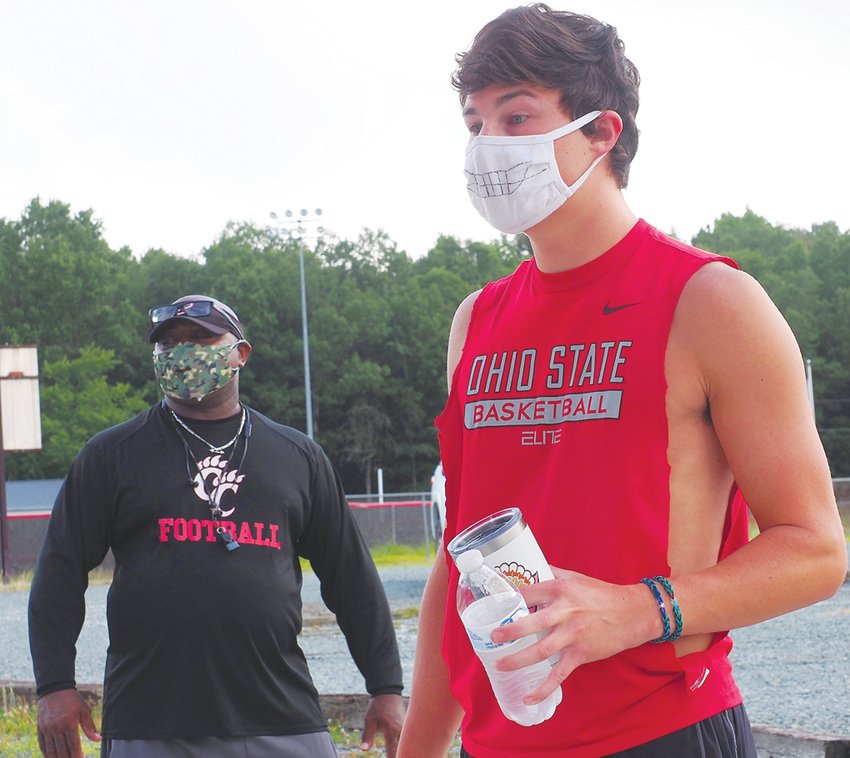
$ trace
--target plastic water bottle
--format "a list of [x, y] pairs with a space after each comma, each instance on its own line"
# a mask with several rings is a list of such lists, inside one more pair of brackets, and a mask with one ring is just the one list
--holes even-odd
[[535, 705], [526, 705], [522, 700], [548, 676], [552, 664], [547, 660], [513, 671], [495, 671], [495, 662], [503, 656], [515, 653], [536, 643], [540, 637], [534, 634], [500, 645], [491, 641], [490, 634], [495, 629], [530, 614], [527, 605], [515, 585], [503, 575], [487, 566], [480, 551], [472, 549], [455, 556], [455, 562], [461, 574], [457, 594], [458, 611], [473, 647], [487, 673], [496, 699], [505, 716], [523, 726], [539, 724], [552, 716], [563, 695], [560, 686], [543, 701]]

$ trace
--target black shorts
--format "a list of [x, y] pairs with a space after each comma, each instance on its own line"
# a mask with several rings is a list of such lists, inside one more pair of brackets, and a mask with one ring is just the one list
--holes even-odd
[[[610, 755], [605, 758], [758, 758], [750, 724], [743, 704], [724, 711], [697, 723], [638, 746]], [[461, 748], [461, 758], [473, 758], [465, 749]]]

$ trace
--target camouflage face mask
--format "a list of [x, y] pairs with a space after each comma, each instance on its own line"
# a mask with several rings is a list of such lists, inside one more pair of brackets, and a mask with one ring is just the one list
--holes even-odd
[[154, 351], [153, 358], [155, 375], [164, 393], [171, 397], [184, 400], [193, 399], [200, 401], [207, 395], [226, 385], [238, 371], [230, 365], [230, 354], [243, 340], [234, 343], [223, 345], [206, 345], [188, 342], [181, 342], [168, 349], [158, 353]]

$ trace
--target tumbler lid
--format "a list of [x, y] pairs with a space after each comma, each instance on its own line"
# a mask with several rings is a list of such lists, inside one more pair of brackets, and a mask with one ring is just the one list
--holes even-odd
[[472, 549], [480, 551], [483, 556], [490, 554], [510, 543], [514, 539], [526, 528], [526, 523], [519, 508], [513, 507], [498, 511], [476, 522], [455, 536], [447, 545], [448, 552], [455, 559], [461, 554]]

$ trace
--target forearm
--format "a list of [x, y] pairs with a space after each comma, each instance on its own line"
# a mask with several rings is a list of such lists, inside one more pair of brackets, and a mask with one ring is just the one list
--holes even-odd
[[400, 694], [403, 688], [402, 670], [391, 613], [382, 582], [366, 545], [353, 519], [340, 482], [327, 458], [322, 453], [317, 460], [317, 472], [312, 499], [315, 512], [312, 518], [313, 525], [302, 539], [302, 548], [320, 579], [322, 596], [327, 606], [336, 616], [353, 659], [364, 678], [367, 691], [372, 695], [393, 693]]
[[85, 592], [87, 585], [87, 573], [83, 565], [70, 569], [68, 556], [59, 555], [52, 547], [53, 540], [47, 536], [33, 578], [28, 607], [29, 641], [38, 696], [60, 690], [73, 688], [75, 684], [75, 670], [76, 644], [85, 616]]
[[412, 680], [412, 689], [398, 753], [399, 758], [444, 758], [448, 751], [461, 722], [463, 711], [450, 691], [448, 672], [441, 653], [442, 632], [447, 598], [448, 574], [444, 558], [440, 553], [437, 557], [424, 591], [419, 620], [417, 643]]
[[836, 592], [846, 576], [847, 553], [840, 524], [816, 528], [782, 524], [766, 529], [749, 543], [714, 566], [703, 571], [673, 577], [676, 596], [683, 613], [685, 634], [694, 634], [738, 628], [754, 624], [826, 599]]
[[[680, 655], [705, 648], [712, 633], [754, 624], [821, 600], [835, 592], [846, 571], [846, 549], [842, 537], [829, 528], [822, 530], [784, 524], [765, 529], [756, 539], [709, 568], [690, 572], [673, 570], [670, 580], [683, 618], [683, 635], [675, 644]], [[501, 643], [533, 633], [546, 632], [543, 641], [499, 661], [504, 670], [514, 670], [559, 653], [560, 660], [550, 676], [533, 694], [538, 703], [579, 665], [603, 659], [661, 637], [664, 630], [661, 613], [651, 591], [641, 583], [617, 585], [554, 567], [555, 579], [522, 589], [527, 604], [541, 606], [537, 613], [492, 632], [493, 641]], [[669, 633], [674, 627], [674, 615], [669, 595], [659, 587], [659, 598], [664, 601]]]
[[73, 688], [75, 683], [74, 668], [76, 656], [76, 643], [85, 615], [85, 587], [59, 571], [52, 571], [41, 561], [33, 579], [28, 608], [30, 649], [36, 684], [36, 692], [39, 696], [60, 690]]
[[337, 621], [344, 635], [353, 660], [363, 675], [367, 691], [372, 695], [392, 693], [401, 694], [403, 687], [402, 670], [391, 612], [381, 580], [367, 555], [362, 564], [353, 561], [346, 565], [334, 588], [338, 601], [333, 609], [337, 616]]
[[56, 499], [34, 573], [28, 608], [30, 644], [38, 695], [74, 687], [75, 645], [85, 618], [85, 592], [88, 585], [88, 572], [102, 563], [109, 547], [109, 513], [113, 502], [103, 455], [90, 443], [74, 461]]

